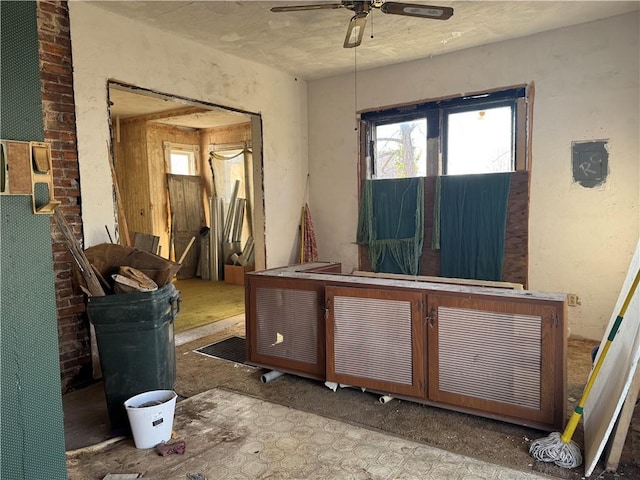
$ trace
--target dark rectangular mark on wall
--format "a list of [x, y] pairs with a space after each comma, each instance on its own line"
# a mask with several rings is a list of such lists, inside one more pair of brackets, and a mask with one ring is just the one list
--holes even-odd
[[606, 181], [608, 174], [608, 143], [605, 139], [604, 140], [590, 141], [572, 142], [572, 171], [573, 181], [586, 188], [593, 188], [603, 185]]

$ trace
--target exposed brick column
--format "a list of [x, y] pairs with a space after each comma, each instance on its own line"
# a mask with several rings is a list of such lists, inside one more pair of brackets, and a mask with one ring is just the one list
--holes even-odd
[[[51, 142], [55, 197], [62, 202], [60, 208], [68, 223], [72, 226], [77, 239], [82, 242], [81, 200], [80, 195], [73, 82], [72, 59], [68, 6], [66, 1], [39, 1], [37, 12], [40, 52], [41, 80], [45, 141]], [[75, 289], [72, 280], [72, 264], [73, 260], [52, 221], [54, 265], [62, 392], [91, 382], [91, 359], [88, 321], [82, 292]]]

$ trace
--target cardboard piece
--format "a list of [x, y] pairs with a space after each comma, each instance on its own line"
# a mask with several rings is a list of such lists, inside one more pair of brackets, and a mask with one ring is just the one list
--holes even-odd
[[240, 285], [244, 285], [244, 277], [246, 272], [254, 271], [254, 265], [241, 266], [224, 264], [224, 277], [225, 283], [235, 284]]
[[171, 282], [181, 265], [149, 252], [145, 252], [134, 248], [121, 245], [104, 243], [88, 248], [83, 252], [89, 261], [100, 273], [104, 278], [109, 279], [115, 274], [119, 273], [120, 267], [125, 266], [132, 267], [140, 271], [149, 277], [160, 287], [164, 286]]

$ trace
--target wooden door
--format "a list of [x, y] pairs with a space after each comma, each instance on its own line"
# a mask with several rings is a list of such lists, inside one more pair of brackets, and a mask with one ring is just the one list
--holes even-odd
[[317, 281], [302, 281], [295, 279], [277, 278], [255, 275], [246, 275], [246, 313], [247, 363], [292, 373], [325, 381], [325, 331], [324, 308], [324, 283]]
[[509, 299], [462, 296], [428, 295], [428, 342], [429, 400], [443, 404], [480, 411], [497, 418], [518, 419], [516, 423], [552, 430], [562, 429], [565, 415], [565, 347], [561, 307], [549, 303], [520, 302]]
[[181, 267], [177, 274], [177, 279], [182, 279], [195, 277], [198, 263], [200, 248], [200, 230], [206, 225], [205, 220], [201, 178], [196, 176], [167, 174], [167, 180], [171, 213], [174, 252], [176, 261], [182, 256], [192, 238], [196, 238], [183, 262]]
[[327, 380], [342, 384], [367, 388], [385, 394], [398, 394], [423, 398], [425, 394], [424, 341], [423, 293], [379, 288], [359, 288], [326, 286], [327, 316]]

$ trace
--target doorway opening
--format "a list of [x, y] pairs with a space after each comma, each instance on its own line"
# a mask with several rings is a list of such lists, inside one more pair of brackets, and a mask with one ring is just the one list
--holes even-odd
[[114, 242], [131, 246], [152, 245], [155, 254], [181, 264], [174, 284], [181, 293], [181, 310], [175, 321], [175, 331], [179, 333], [244, 313], [244, 289], [242, 283], [245, 271], [265, 268], [265, 239], [263, 217], [261, 118], [258, 114], [110, 81], [108, 87], [113, 164], [120, 198], [116, 205], [118, 209], [118, 227], [113, 236]]

